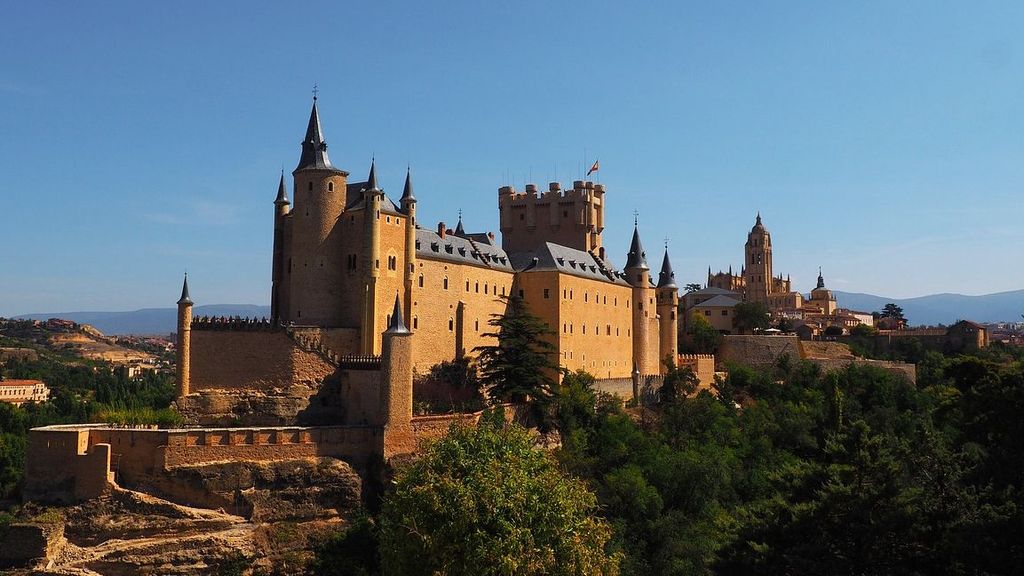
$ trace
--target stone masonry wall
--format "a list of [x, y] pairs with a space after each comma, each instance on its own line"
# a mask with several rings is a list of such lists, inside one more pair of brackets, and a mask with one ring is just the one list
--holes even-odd
[[193, 330], [191, 341], [191, 391], [209, 389], [261, 389], [282, 388], [295, 384], [315, 385], [334, 372], [334, 368], [317, 354], [304, 351], [295, 344], [284, 331], [250, 331]]

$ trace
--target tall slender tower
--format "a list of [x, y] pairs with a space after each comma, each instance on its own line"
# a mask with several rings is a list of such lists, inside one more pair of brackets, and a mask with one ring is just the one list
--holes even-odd
[[364, 279], [363, 320], [361, 327], [361, 353], [366, 354], [377, 354], [377, 315], [376, 304], [381, 261], [380, 238], [380, 210], [384, 193], [378, 186], [375, 171], [375, 159], [371, 165], [366, 187], [363, 191], [365, 205], [364, 214], [364, 251], [368, 259]]
[[316, 96], [313, 103], [298, 165], [292, 173], [294, 177], [290, 240], [282, 265], [289, 283], [287, 312], [280, 315], [287, 321], [324, 326], [336, 326], [340, 323], [342, 299], [340, 288], [342, 283], [343, 263], [340, 258], [330, 256], [340, 253], [340, 235], [331, 233], [346, 205], [348, 173], [333, 166], [330, 161], [319, 117]]
[[415, 245], [416, 239], [416, 199], [413, 193], [413, 188], [411, 180], [411, 169], [407, 167], [407, 174], [402, 196], [400, 202], [402, 212], [407, 216], [406, 220], [405, 239], [406, 243], [405, 260], [404, 286], [405, 290], [404, 299], [405, 322], [407, 326], [412, 326], [412, 317], [414, 282], [416, 263], [416, 249]]
[[389, 325], [382, 338], [382, 398], [381, 423], [385, 426], [399, 427], [408, 426], [411, 421], [413, 408], [412, 381], [413, 376], [412, 335], [403, 322], [399, 295], [396, 293]]
[[745, 245], [745, 265], [743, 273], [745, 278], [746, 300], [750, 302], [759, 302], [767, 304], [772, 282], [772, 257], [771, 236], [762, 223], [761, 217], [758, 212], [755, 224], [748, 235], [748, 239]]
[[176, 358], [177, 367], [176, 380], [177, 396], [180, 398], [188, 395], [190, 391], [190, 330], [192, 318], [192, 310], [193, 302], [190, 298], [186, 273], [184, 280], [181, 295], [177, 303], [177, 335]]
[[659, 319], [659, 365], [662, 369], [662, 373], [667, 372], [666, 358], [670, 358], [674, 364], [678, 351], [678, 331], [677, 316], [679, 304], [678, 286], [675, 281], [675, 276], [670, 263], [667, 245], [665, 252], [656, 290], [657, 308]]
[[290, 212], [290, 203], [288, 199], [283, 170], [282, 171], [277, 196], [274, 202], [274, 226], [272, 272], [271, 322], [276, 325], [282, 318], [282, 292], [284, 288], [284, 224], [285, 216]]
[[657, 364], [652, 362], [649, 357], [649, 320], [653, 312], [651, 304], [653, 293], [650, 281], [650, 270], [646, 260], [646, 254], [643, 248], [636, 223], [624, 271], [627, 277], [627, 281], [632, 285], [632, 297], [634, 305], [632, 311], [632, 339], [634, 364], [641, 374], [650, 374], [657, 373]]

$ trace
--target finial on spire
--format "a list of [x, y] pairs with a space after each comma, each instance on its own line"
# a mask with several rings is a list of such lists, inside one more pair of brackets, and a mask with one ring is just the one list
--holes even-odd
[[454, 232], [455, 236], [464, 236], [465, 232], [463, 227], [462, 216], [462, 209], [458, 209], [458, 221], [457, 226]]
[[635, 227], [638, 226], [638, 211], [634, 209], [633, 213], [634, 217], [634, 225]]
[[386, 332], [393, 334], [404, 334], [410, 332], [403, 322], [399, 295], [397, 290], [393, 310], [388, 328]]
[[314, 83], [313, 89], [312, 90], [313, 98], [314, 102], [317, 101], [319, 91], [318, 84]]

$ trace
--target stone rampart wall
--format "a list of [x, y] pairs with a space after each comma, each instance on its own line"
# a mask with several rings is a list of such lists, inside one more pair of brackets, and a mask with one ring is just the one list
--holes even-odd
[[190, 375], [192, 392], [207, 389], [253, 389], [262, 390], [287, 387], [296, 384], [315, 385], [334, 372], [334, 368], [326, 360], [316, 353], [303, 350], [282, 330], [193, 330], [191, 338], [191, 366]]

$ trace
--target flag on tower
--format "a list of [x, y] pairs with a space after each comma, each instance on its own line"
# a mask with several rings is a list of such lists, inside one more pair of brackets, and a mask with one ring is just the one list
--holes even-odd
[[600, 161], [596, 160], [595, 161], [588, 171], [586, 175], [588, 176], [594, 172], [599, 171], [599, 162]]

